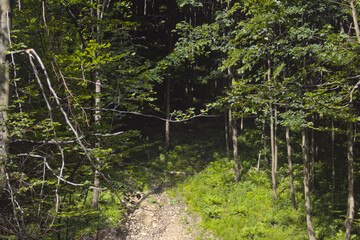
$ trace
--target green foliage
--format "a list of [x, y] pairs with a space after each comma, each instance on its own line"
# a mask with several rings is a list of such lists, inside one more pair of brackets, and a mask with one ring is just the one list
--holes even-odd
[[[295, 182], [295, 186], [300, 186], [296, 196], [299, 209], [292, 210], [289, 195], [288, 177], [280, 178], [278, 188], [280, 192], [278, 201], [273, 200], [268, 173], [258, 172], [251, 169], [242, 177], [242, 181], [235, 185], [233, 177], [233, 163], [226, 162], [225, 159], [219, 159], [215, 162], [212, 162], [205, 170], [199, 173], [180, 184], [177, 189], [178, 193], [182, 195], [193, 211], [200, 214], [203, 220], [202, 224], [204, 228], [210, 230], [219, 237], [225, 239], [307, 239], [307, 235], [301, 190], [301, 183]], [[332, 218], [325, 214], [327, 216], [313, 216], [317, 231], [317, 236], [322, 239], [338, 239], [343, 233], [339, 229], [340, 226]], [[301, 174], [296, 169], [295, 174], [295, 179], [302, 178]]]
[[287, 198], [281, 199], [277, 202], [274, 202], [270, 188], [267, 174], [257, 172], [250, 170], [239, 184], [235, 184], [233, 178], [232, 163], [228, 163], [223, 160], [219, 160], [212, 163], [201, 173], [191, 178], [179, 187], [178, 190], [184, 197], [194, 211], [199, 212], [203, 219], [203, 226], [211, 231], [218, 236], [225, 239], [306, 239], [307, 235], [304, 226], [300, 224], [303, 217], [301, 211], [292, 211], [290, 206], [285, 207], [283, 203], [289, 200]]
[[[204, 225], [225, 239], [305, 239], [305, 233], [302, 197], [302, 165], [299, 130], [304, 127], [315, 130], [314, 141], [319, 148], [315, 168], [316, 182], [312, 189], [313, 217], [317, 237], [323, 239], [343, 239], [342, 225], [345, 217], [346, 195], [345, 134], [347, 121], [359, 121], [359, 45], [353, 35], [351, 13], [347, 7], [328, 1], [304, 1], [252, 0], [241, 1], [197, 0], [155, 1], [145, 6], [148, 1], [109, 1], [69, 0], [36, 1], [25, 0], [12, 10], [12, 44], [9, 49], [16, 52], [11, 57], [11, 98], [6, 125], [10, 138], [8, 157], [0, 163], [8, 175], [7, 189], [0, 192], [0, 218], [0, 237], [12, 239], [16, 234], [24, 238], [60, 238], [71, 231], [77, 238], [94, 233], [99, 229], [122, 224], [124, 211], [110, 188], [116, 189], [122, 200], [127, 194], [168, 182], [172, 183], [184, 179], [183, 174], [194, 174], [206, 168], [203, 172], [190, 178], [183, 186], [182, 193], [194, 210], [200, 212], [204, 219]], [[171, 81], [171, 114], [174, 119], [185, 120], [199, 114], [213, 113], [218, 114], [218, 110], [233, 109], [234, 116], [254, 117], [246, 120], [245, 129], [239, 136], [240, 160], [245, 169], [240, 184], [234, 184], [232, 165], [219, 158], [218, 149], [224, 149], [222, 123], [215, 120], [212, 125], [200, 122], [171, 125], [173, 149], [165, 153], [160, 145], [162, 124], [151, 124], [126, 116], [129, 111], [150, 113], [162, 117], [164, 89], [162, 85], [165, 78]], [[267, 162], [262, 162], [263, 173], [253, 171], [260, 148], [268, 145], [268, 135], [261, 139], [262, 131], [268, 132], [269, 115], [276, 105], [279, 150], [278, 201], [273, 201], [270, 190]], [[294, 181], [299, 209], [295, 211], [290, 210], [283, 126], [291, 126], [294, 166]], [[330, 214], [332, 177], [329, 173], [331, 118], [336, 121], [335, 161], [336, 179], [335, 211]], [[94, 172], [93, 162], [110, 181], [99, 183], [102, 189], [99, 209], [91, 209], [91, 188], [93, 184]], [[28, 53], [33, 48], [43, 61], [46, 75], [38, 61], [32, 67]], [[354, 239], [360, 230], [357, 217], [354, 223]], [[93, 91], [97, 82], [101, 82], [101, 93]], [[264, 125], [264, 130], [260, 130], [257, 121]], [[102, 99], [98, 105], [93, 102], [96, 98]], [[78, 133], [80, 139], [76, 139], [73, 129]], [[105, 111], [95, 112], [95, 106]], [[356, 169], [356, 180], [360, 175]]]

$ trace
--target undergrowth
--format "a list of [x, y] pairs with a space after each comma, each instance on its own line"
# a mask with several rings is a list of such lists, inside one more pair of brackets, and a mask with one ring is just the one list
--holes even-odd
[[[201, 215], [202, 219], [202, 226], [220, 238], [226, 240], [257, 239], [282, 239], [297, 240], [308, 239], [305, 215], [305, 211], [303, 207], [302, 193], [298, 190], [296, 198], [298, 207], [295, 211], [291, 207], [290, 194], [288, 188], [287, 177], [279, 178], [279, 200], [274, 200], [269, 182], [269, 175], [265, 172], [258, 172], [251, 169], [243, 175], [241, 180], [237, 185], [234, 180], [233, 162], [228, 162], [223, 159], [211, 163], [204, 171], [189, 178], [184, 182], [178, 185], [176, 190], [184, 199], [189, 205], [191, 210]], [[326, 221], [322, 218], [313, 217], [313, 220], [321, 231], [317, 231], [318, 239], [344, 239], [344, 235], [339, 229], [338, 225], [330, 221]]]

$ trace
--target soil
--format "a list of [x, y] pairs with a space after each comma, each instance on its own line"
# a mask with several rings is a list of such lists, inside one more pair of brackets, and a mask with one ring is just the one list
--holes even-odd
[[113, 240], [169, 240], [216, 239], [210, 234], [203, 231], [199, 225], [201, 222], [201, 218], [188, 212], [186, 206], [180, 198], [172, 197], [161, 189], [162, 190], [144, 194], [140, 194], [141, 198], [136, 202], [137, 208], [129, 217], [129, 221], [124, 229], [105, 229], [99, 232], [96, 237], [94, 236], [90, 239]]
[[130, 218], [129, 231], [126, 240], [174, 240], [195, 239], [200, 235], [199, 226], [200, 218], [188, 213], [185, 204], [179, 199], [170, 197], [167, 193], [154, 193], [145, 197], [139, 207]]

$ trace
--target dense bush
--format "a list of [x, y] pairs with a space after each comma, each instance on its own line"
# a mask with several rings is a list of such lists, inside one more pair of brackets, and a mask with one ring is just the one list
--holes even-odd
[[[298, 209], [292, 211], [290, 197], [286, 175], [281, 179], [279, 185], [279, 199], [275, 202], [269, 183], [269, 175], [265, 172], [258, 172], [254, 170], [250, 170], [242, 176], [242, 179], [237, 185], [233, 178], [233, 163], [222, 159], [213, 162], [202, 172], [188, 179], [177, 188], [178, 193], [182, 195], [193, 211], [200, 214], [203, 220], [202, 224], [205, 229], [211, 230], [214, 234], [222, 239], [230, 240], [247, 239], [308, 239], [306, 224], [301, 191], [297, 192]], [[340, 225], [329, 218], [318, 217], [314, 216], [314, 221], [320, 231], [316, 232], [320, 239], [343, 239], [344, 235], [339, 229]]]

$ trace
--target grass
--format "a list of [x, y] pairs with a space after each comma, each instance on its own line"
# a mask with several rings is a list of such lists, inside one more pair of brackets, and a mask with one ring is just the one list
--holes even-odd
[[[298, 209], [292, 211], [289, 191], [287, 185], [287, 181], [286, 177], [280, 178], [279, 189], [282, 189], [277, 202], [273, 198], [268, 174], [250, 169], [247, 173], [242, 176], [241, 182], [235, 183], [232, 169], [233, 163], [225, 161], [225, 159], [218, 159], [218, 161], [213, 162], [203, 171], [189, 178], [184, 182], [179, 184], [176, 191], [182, 196], [192, 211], [201, 215], [203, 228], [210, 231], [219, 238], [226, 240], [257, 239], [264, 239], [303, 240], [308, 239], [305, 217], [302, 198], [302, 192], [298, 191], [297, 196]], [[338, 225], [334, 224], [329, 218], [327, 222], [322, 222], [323, 218], [313, 217], [316, 227], [323, 228], [317, 235], [322, 237], [317, 239], [343, 239], [343, 234], [339, 229]], [[328, 234], [324, 233], [328, 230]]]

